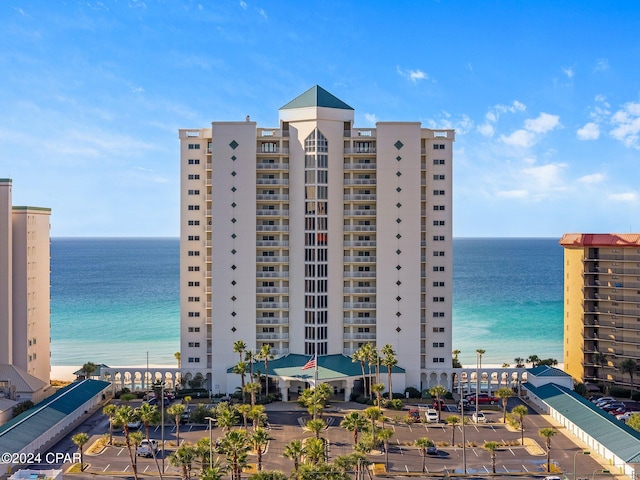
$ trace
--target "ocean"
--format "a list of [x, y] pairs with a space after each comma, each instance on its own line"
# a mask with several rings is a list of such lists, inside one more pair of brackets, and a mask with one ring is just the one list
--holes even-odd
[[[179, 350], [179, 240], [175, 238], [52, 238], [51, 244], [51, 365], [81, 365], [89, 361], [111, 365], [177, 364], [173, 354]], [[453, 348], [462, 351], [459, 357], [463, 364], [476, 364], [476, 349], [484, 349], [483, 364], [513, 363], [514, 358], [535, 354], [542, 358], [554, 358], [562, 363], [563, 319], [562, 249], [557, 239], [497, 238], [454, 238], [453, 305]]]

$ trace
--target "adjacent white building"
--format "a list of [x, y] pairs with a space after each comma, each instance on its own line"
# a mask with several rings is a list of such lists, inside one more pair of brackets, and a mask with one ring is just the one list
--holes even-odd
[[236, 122], [212, 122], [210, 128], [179, 130], [181, 191], [181, 361], [187, 375], [201, 372], [214, 392], [231, 392], [235, 386], [228, 383], [227, 369], [240, 360], [233, 350], [234, 341], [243, 340], [251, 351], [269, 343], [275, 355], [349, 355], [366, 342], [379, 348], [390, 343], [397, 354], [398, 365], [405, 370], [405, 385], [420, 388], [436, 384], [451, 367], [452, 255], [452, 153], [455, 131], [424, 129], [419, 122], [379, 122], [373, 128], [355, 128], [353, 108], [317, 85], [279, 109], [279, 125], [274, 128], [260, 127], [249, 119]]

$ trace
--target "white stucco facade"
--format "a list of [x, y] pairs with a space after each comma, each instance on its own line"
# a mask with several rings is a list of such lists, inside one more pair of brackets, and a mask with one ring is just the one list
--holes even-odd
[[253, 351], [268, 343], [276, 357], [290, 353], [309, 355], [351, 354], [366, 342], [379, 348], [390, 343], [397, 354], [398, 365], [406, 370], [404, 385], [419, 388], [428, 382], [427, 371], [451, 368], [452, 242], [452, 170], [454, 131], [422, 128], [419, 122], [378, 122], [374, 128], [355, 128], [353, 109], [317, 85], [279, 109], [279, 127], [266, 129], [247, 119], [239, 122], [212, 122], [211, 128], [180, 130], [181, 224], [181, 359], [183, 368], [200, 369], [214, 392], [230, 392], [234, 385], [227, 385], [227, 370], [240, 360], [232, 345], [240, 339]]

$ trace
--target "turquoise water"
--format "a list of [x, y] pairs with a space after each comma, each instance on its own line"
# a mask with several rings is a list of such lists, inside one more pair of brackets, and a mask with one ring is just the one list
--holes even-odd
[[[179, 239], [125, 239], [53, 238], [51, 244], [51, 311], [52, 365], [80, 365], [88, 361], [118, 365], [145, 364], [148, 356], [150, 364], [175, 364], [174, 352], [179, 351]], [[484, 348], [483, 363], [513, 363], [514, 358], [535, 354], [543, 358], [553, 357], [562, 362], [562, 250], [557, 239], [454, 239], [454, 285], [453, 332], [454, 348], [462, 351], [460, 358], [463, 363], [475, 364], [475, 349]]]

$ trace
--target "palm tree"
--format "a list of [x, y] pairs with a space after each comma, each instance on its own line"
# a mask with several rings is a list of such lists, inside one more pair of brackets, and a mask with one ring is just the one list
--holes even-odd
[[381, 404], [381, 395], [385, 388], [384, 384], [380, 383], [376, 383], [371, 386], [372, 392], [375, 393], [376, 397], [377, 406], [379, 407], [383, 406]]
[[213, 450], [212, 446], [208, 437], [202, 437], [197, 441], [195, 445], [196, 455], [200, 460], [201, 472], [204, 472], [205, 468], [209, 465], [209, 462], [212, 458], [210, 454]]
[[457, 424], [461, 422], [461, 420], [458, 416], [454, 415], [450, 415], [445, 419], [445, 423], [446, 423], [452, 426], [452, 436], [451, 445], [455, 447], [455, 432], [457, 425]]
[[522, 368], [525, 366], [524, 363], [525, 359], [520, 357], [516, 357], [514, 360], [516, 364], [515, 367], [516, 368]]
[[426, 471], [426, 453], [428, 448], [434, 445], [433, 441], [432, 441], [426, 437], [422, 437], [415, 440], [414, 444], [419, 448], [422, 458], [422, 472], [425, 473]]
[[178, 368], [181, 368], [181, 353], [179, 352], [175, 352], [174, 354], [175, 360], [176, 358]]
[[532, 367], [537, 367], [541, 359], [540, 358], [538, 355], [533, 354], [528, 357], [526, 361], [532, 364]]
[[501, 399], [503, 408], [503, 423], [506, 423], [506, 415], [507, 405], [508, 399], [514, 395], [513, 389], [508, 388], [499, 388], [495, 393], [496, 396]]
[[249, 439], [257, 456], [257, 467], [258, 471], [262, 471], [262, 457], [263, 453], [267, 446], [269, 442], [272, 438], [268, 434], [266, 430], [258, 426], [250, 436]]
[[348, 431], [353, 432], [354, 436], [354, 440], [353, 444], [356, 445], [358, 442], [358, 432], [362, 430], [368, 423], [367, 419], [358, 412], [354, 411], [347, 414], [341, 422], [340, 426], [344, 428]]
[[128, 405], [122, 405], [117, 410], [114, 419], [116, 426], [123, 427], [125, 435], [125, 442], [127, 447], [135, 480], [138, 480], [138, 473], [132, 449], [130, 434], [129, 424], [138, 421], [138, 414]]
[[291, 441], [285, 445], [283, 451], [282, 456], [293, 461], [294, 463], [294, 477], [297, 472], [299, 467], [300, 460], [304, 452], [304, 449], [301, 440], [296, 439]]
[[389, 401], [393, 399], [392, 378], [392, 371], [395, 366], [397, 366], [398, 362], [396, 357], [396, 353], [393, 349], [392, 344], [387, 344], [380, 350], [383, 356], [382, 360], [382, 364], [387, 368], [389, 393], [388, 397]]
[[[138, 445], [139, 446], [140, 446], [144, 438], [144, 437], [143, 433], [139, 431], [135, 431], [130, 434], [131, 441], [133, 449], [137, 452]], [[135, 457], [135, 461], [136, 467], [137, 469], [137, 454]], [[152, 451], [153, 453], [153, 448]]]
[[314, 433], [315, 438], [320, 438], [320, 432], [328, 427], [325, 421], [321, 419], [312, 419], [307, 422], [306, 427], [309, 430]]
[[547, 456], [547, 472], [550, 472], [550, 458], [551, 438], [559, 432], [554, 428], [543, 428], [539, 430], [539, 435], [545, 439], [545, 443]]
[[461, 352], [460, 350], [456, 349], [455, 348], [452, 352], [453, 357], [452, 360], [452, 367], [455, 368], [461, 368], [462, 365], [461, 364], [458, 357]]
[[629, 374], [630, 378], [630, 400], [633, 396], [633, 387], [634, 389], [633, 378], [634, 374], [637, 368], [637, 363], [633, 359], [629, 358], [630, 359], [626, 359], [620, 363], [620, 369], [623, 374], [625, 373]]
[[[604, 374], [604, 367], [606, 363], [607, 365], [607, 355], [601, 352], [596, 352], [593, 354], [592, 359], [593, 363], [600, 366], [600, 371], [597, 373], [600, 373], [605, 384], [606, 386], [607, 377], [606, 379], [606, 374]], [[595, 374], [596, 378], [600, 375]]]
[[241, 404], [235, 406], [235, 410], [240, 414], [241, 414], [243, 418], [244, 427], [248, 432], [248, 417], [252, 407], [250, 404]]
[[310, 462], [314, 464], [317, 464], [325, 461], [325, 443], [322, 439], [318, 438], [311, 438], [306, 440], [303, 451], [304, 451], [305, 462]]
[[495, 461], [496, 459], [496, 453], [495, 453], [499, 446], [498, 442], [490, 441], [484, 443], [483, 448], [490, 452], [491, 459], [492, 463], [492, 473], [496, 473]]
[[180, 468], [182, 473], [180, 477], [184, 480], [189, 480], [191, 477], [192, 464], [197, 454], [196, 450], [192, 445], [184, 444], [177, 448], [173, 454], [169, 458], [169, 463], [172, 465]]
[[433, 397], [435, 396], [436, 398], [438, 414], [438, 421], [440, 424], [441, 418], [441, 397], [447, 393], [447, 389], [441, 385], [436, 385], [429, 390], [429, 394]]
[[[236, 409], [229, 407], [226, 403], [222, 403], [217, 406], [216, 412], [216, 418], [218, 426], [220, 427], [225, 435], [235, 425], [238, 419], [237, 416]], [[221, 408], [223, 404], [225, 407]]]
[[[150, 439], [149, 434], [149, 425], [152, 423], [157, 423], [160, 419], [160, 413], [158, 410], [157, 406], [148, 404], [149, 403], [143, 403], [140, 407], [136, 409], [137, 414], [140, 419], [143, 423], [145, 430], [145, 436], [148, 441]], [[161, 469], [156, 456], [156, 451], [152, 448], [151, 450], [153, 458], [159, 473], [159, 478], [162, 480], [162, 469]]]
[[521, 432], [521, 445], [525, 446], [524, 445], [524, 416], [528, 414], [528, 410], [526, 406], [522, 405], [518, 405], [511, 409], [512, 414], [517, 416], [519, 420]]
[[250, 446], [248, 434], [243, 430], [231, 430], [225, 434], [221, 442], [221, 450], [225, 455], [231, 470], [231, 476], [232, 480], [240, 480], [241, 478], [242, 469], [247, 465], [247, 454], [251, 447]]
[[92, 362], [88, 362], [83, 365], [81, 370], [84, 374], [86, 379], [90, 378], [93, 373], [98, 369], [98, 366]]
[[263, 344], [257, 355], [258, 359], [263, 360], [265, 369], [265, 394], [268, 398], [269, 392], [269, 361], [274, 359], [275, 357], [271, 350], [271, 346], [268, 344]]
[[[364, 360], [368, 365], [368, 383], [370, 386], [373, 385], [372, 376], [372, 365], [376, 364], [377, 358], [377, 353], [375, 349], [371, 343], [365, 343], [361, 348], [363, 351]], [[368, 389], [371, 395], [371, 388]]]
[[233, 343], [233, 350], [234, 352], [239, 354], [239, 359], [241, 363], [243, 360], [243, 355], [246, 349], [246, 344], [243, 340], [239, 340]]
[[241, 361], [233, 367], [233, 373], [238, 374], [241, 376], [241, 389], [243, 401], [244, 401], [245, 397], [245, 376], [247, 372], [247, 366], [246, 362], [242, 361]]
[[254, 405], [249, 412], [248, 417], [252, 422], [254, 430], [259, 426], [266, 424], [267, 416], [265, 412], [265, 405]]
[[388, 473], [389, 471], [388, 453], [389, 451], [389, 439], [394, 435], [394, 431], [388, 428], [384, 428], [378, 432], [378, 438], [384, 443], [385, 453], [385, 467]]
[[180, 444], [179, 428], [181, 417], [184, 413], [186, 409], [185, 405], [181, 404], [174, 404], [167, 409], [167, 414], [173, 416], [176, 426], [176, 440], [178, 447]]
[[251, 382], [247, 384], [246, 384], [244, 388], [244, 391], [248, 392], [250, 394], [251, 404], [252, 407], [256, 405], [256, 394], [261, 391], [262, 387], [260, 383], [258, 382]]
[[211, 466], [204, 468], [200, 476], [200, 480], [222, 480], [226, 473], [228, 468], [221, 463], [219, 458], [216, 458], [211, 464]]
[[380, 408], [375, 406], [366, 408], [362, 413], [371, 423], [371, 431], [373, 443], [375, 447], [376, 441], [376, 422], [382, 418], [383, 414]]
[[352, 355], [352, 362], [359, 362], [361, 367], [362, 372], [363, 390], [364, 397], [368, 397], [367, 392], [367, 383], [365, 375], [365, 359], [364, 352], [361, 347], [355, 351]]
[[88, 442], [90, 438], [87, 433], [82, 432], [76, 434], [71, 437], [72, 442], [78, 447], [80, 453], [81, 465], [81, 471], [83, 471], [84, 467], [83, 446]]
[[102, 413], [108, 417], [109, 421], [109, 445], [112, 445], [113, 441], [113, 423], [117, 410], [117, 406], [113, 404], [108, 404], [103, 407]]

